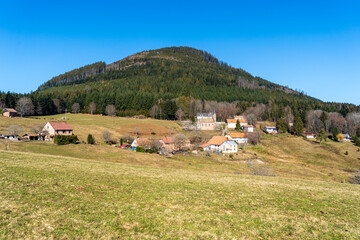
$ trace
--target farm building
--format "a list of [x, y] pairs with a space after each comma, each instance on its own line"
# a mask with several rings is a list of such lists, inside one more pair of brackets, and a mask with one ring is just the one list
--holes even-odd
[[15, 109], [11, 108], [4, 108], [4, 111], [3, 116], [8, 117], [17, 117], [17, 111]]

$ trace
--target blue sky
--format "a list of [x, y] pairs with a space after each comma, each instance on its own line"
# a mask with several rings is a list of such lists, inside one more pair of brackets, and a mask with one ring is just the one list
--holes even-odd
[[78, 67], [98, 61], [113, 62], [139, 51], [171, 46], [188, 46], [205, 50], [233, 66], [241, 68], [255, 75], [276, 83], [303, 90], [312, 96], [327, 101], [346, 102], [360, 104], [360, 1], [203, 1], [137, 1], [133, 3], [129, 1], [4, 1], [0, 0], [0, 91], [28, 92], [36, 90], [38, 86], [52, 77]]

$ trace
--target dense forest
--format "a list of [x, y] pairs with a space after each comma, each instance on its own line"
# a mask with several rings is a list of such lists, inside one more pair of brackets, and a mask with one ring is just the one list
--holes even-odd
[[360, 111], [360, 107], [352, 104], [323, 102], [298, 91], [272, 83], [259, 77], [253, 76], [244, 70], [232, 67], [213, 56], [207, 52], [187, 47], [173, 47], [141, 52], [107, 65], [103, 62], [94, 63], [57, 76], [40, 86], [38, 90], [23, 96], [19, 94], [0, 92], [0, 104], [3, 106], [16, 108], [20, 97], [30, 98], [33, 106], [31, 114], [42, 115], [61, 113], [65, 111], [104, 114], [115, 114], [119, 116], [131, 116], [140, 114], [157, 118], [170, 119], [176, 118], [176, 113], [180, 114], [182, 118], [190, 118], [198, 112], [209, 111], [215, 108], [221, 121], [234, 114], [244, 113], [255, 116], [258, 120], [270, 120], [275, 121], [286, 116], [290, 112], [294, 115], [298, 115], [305, 124], [307, 113], [311, 110], [319, 110], [340, 113], [344, 118], [348, 113]]

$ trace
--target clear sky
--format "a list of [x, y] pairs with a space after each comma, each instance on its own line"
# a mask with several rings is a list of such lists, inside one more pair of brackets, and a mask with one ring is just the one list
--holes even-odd
[[360, 1], [274, 1], [239, 0], [235, 1], [108, 1], [69, 1], [65, 0], [43, 1], [8, 1], [0, 0], [0, 91], [25, 92], [34, 91], [40, 85], [52, 77], [81, 66], [98, 61], [110, 63], [140, 51], [172, 46], [188, 46], [208, 51], [220, 59], [235, 67], [242, 68], [252, 74], [276, 83], [303, 90], [310, 95], [325, 101], [346, 102], [360, 104]]

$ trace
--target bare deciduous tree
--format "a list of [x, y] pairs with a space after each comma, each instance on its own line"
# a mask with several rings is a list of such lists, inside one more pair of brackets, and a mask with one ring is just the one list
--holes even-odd
[[116, 109], [114, 105], [108, 105], [105, 110], [106, 115], [111, 116], [115, 116], [116, 112]]
[[248, 138], [248, 143], [255, 145], [259, 143], [260, 143], [260, 137], [261, 139], [260, 133], [256, 132], [252, 132], [254, 133], [247, 133], [246, 137]]
[[17, 125], [10, 125], [7, 130], [8, 134], [11, 135], [21, 135], [23, 132], [23, 128], [21, 126]]
[[184, 149], [188, 147], [189, 140], [188, 139], [184, 134], [177, 134], [173, 137], [174, 139], [175, 148], [176, 147], [179, 149]]
[[52, 99], [54, 105], [56, 109], [57, 114], [58, 113], [62, 113], [63, 112], [63, 108], [61, 103], [59, 99]]
[[75, 113], [79, 113], [80, 111], [80, 104], [78, 103], [74, 103], [72, 106], [72, 112]]
[[20, 113], [21, 117], [23, 117], [25, 115], [29, 115], [34, 114], [34, 106], [30, 98], [24, 97], [23, 97], [19, 99], [16, 106], [17, 111]]
[[32, 126], [31, 131], [32, 133], [39, 134], [40, 135], [43, 131], [43, 126], [41, 125], [37, 125], [33, 127]]
[[122, 136], [123, 141], [127, 143], [127, 144], [131, 144], [134, 140], [134, 138], [128, 134], [126, 135], [123, 137]]
[[180, 108], [176, 111], [175, 115], [177, 120], [181, 121], [184, 115], [184, 113], [182, 109]]
[[106, 130], [102, 132], [102, 137], [105, 142], [108, 143], [111, 141], [111, 133], [108, 131]]
[[89, 110], [90, 114], [93, 114], [96, 110], [96, 106], [95, 102], [91, 102], [89, 105]]

